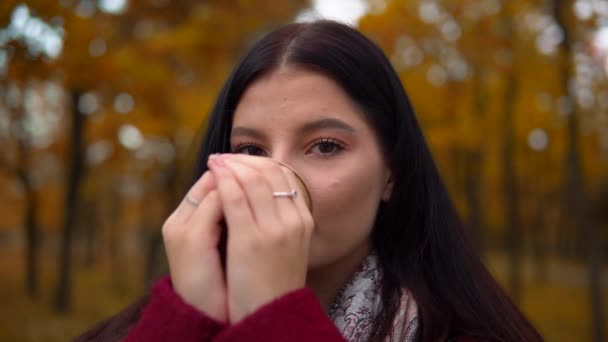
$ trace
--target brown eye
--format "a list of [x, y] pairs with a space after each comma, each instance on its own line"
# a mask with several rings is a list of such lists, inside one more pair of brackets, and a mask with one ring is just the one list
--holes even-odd
[[337, 154], [344, 150], [344, 145], [333, 139], [329, 139], [325, 138], [326, 139], [321, 139], [316, 142], [311, 149], [313, 153], [317, 154], [324, 157], [332, 156]]
[[266, 153], [260, 146], [253, 144], [242, 144], [238, 146], [233, 150], [233, 153], [239, 153], [256, 156], [262, 156], [266, 155]]

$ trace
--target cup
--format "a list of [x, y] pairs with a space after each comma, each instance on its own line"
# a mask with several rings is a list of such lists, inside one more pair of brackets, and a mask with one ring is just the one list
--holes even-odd
[[305, 202], [310, 212], [312, 213], [313, 209], [312, 200], [312, 198], [308, 189], [303, 179], [295, 169], [289, 165], [279, 161], [273, 160], [278, 163], [289, 170], [289, 171], [293, 173], [297, 181], [299, 189], [298, 193], [303, 195], [304, 197]]
[[[303, 196], [306, 204], [311, 213], [313, 212], [312, 198], [308, 189], [303, 179], [294, 168], [289, 165], [279, 161], [273, 160], [293, 173], [297, 181], [298, 188], [296, 191]], [[222, 267], [225, 271], [226, 261], [226, 252], [228, 236], [228, 232], [225, 220], [224, 219], [220, 222], [221, 228], [220, 238], [218, 244], [218, 250], [219, 250]]]

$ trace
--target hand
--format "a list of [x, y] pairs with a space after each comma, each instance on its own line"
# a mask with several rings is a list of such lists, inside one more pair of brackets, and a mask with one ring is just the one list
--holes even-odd
[[[286, 293], [305, 286], [310, 239], [315, 224], [293, 173], [270, 159], [244, 155], [223, 155], [210, 157], [209, 166], [215, 176], [218, 192], [228, 228], [227, 262], [226, 273], [227, 280], [229, 321], [234, 324], [261, 306]], [[271, 193], [278, 191], [288, 191], [295, 188], [301, 192], [296, 198], [274, 198]]]
[[[221, 230], [219, 223], [222, 217], [222, 212], [214, 177], [208, 170], [193, 186], [178, 207], [165, 222], [162, 230], [173, 286], [176, 292], [188, 303], [216, 320], [223, 322], [227, 322], [227, 302], [226, 287], [218, 250], [218, 246]], [[198, 205], [190, 201], [198, 201]]]

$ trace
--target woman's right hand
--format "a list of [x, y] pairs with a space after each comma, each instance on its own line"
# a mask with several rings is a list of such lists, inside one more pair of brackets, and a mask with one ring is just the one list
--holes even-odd
[[177, 208], [169, 217], [163, 225], [162, 231], [173, 287], [183, 300], [218, 321], [225, 322], [228, 320], [226, 286], [218, 246], [221, 230], [220, 221], [223, 215], [214, 177], [208, 170], [193, 186]]

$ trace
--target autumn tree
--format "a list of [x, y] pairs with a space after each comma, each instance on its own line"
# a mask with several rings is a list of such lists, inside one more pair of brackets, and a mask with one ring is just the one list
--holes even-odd
[[[2, 4], [2, 13], [6, 16], [0, 19], [8, 24], [0, 30], [2, 37], [0, 41], [0, 53], [3, 57], [0, 67], [0, 126], [0, 167], [15, 179], [23, 191], [24, 197], [23, 223], [25, 248], [25, 267], [24, 288], [30, 297], [35, 297], [39, 291], [39, 244], [40, 240], [39, 221], [39, 202], [37, 190], [44, 181], [43, 170], [36, 172], [37, 152], [44, 149], [51, 144], [57, 131], [56, 126], [52, 124], [54, 118], [49, 113], [62, 108], [61, 93], [57, 84], [52, 80], [44, 80], [51, 74], [52, 60], [58, 52], [55, 46], [41, 39], [45, 37], [52, 41], [60, 39], [61, 32], [55, 25], [47, 23], [44, 19], [31, 15], [26, 5], [15, 6], [10, 2]], [[47, 4], [46, 9], [52, 11], [56, 6]]]
[[588, 197], [580, 149], [580, 114], [575, 102], [577, 98], [572, 83], [574, 79], [575, 65], [572, 64], [575, 59], [576, 32], [572, 29], [573, 15], [571, 11], [573, 2], [565, 0], [552, 0], [550, 4], [551, 11], [562, 34], [562, 38], [559, 45], [560, 59], [558, 66], [561, 90], [571, 104], [567, 117], [567, 147], [565, 159], [565, 173], [563, 189], [564, 198], [563, 203], [566, 224], [571, 222], [572, 226], [566, 225], [564, 229], [575, 229], [580, 233], [573, 235], [578, 243], [573, 245], [578, 255], [583, 247], [587, 252], [587, 260], [589, 267], [589, 301], [591, 309], [592, 325], [592, 339], [597, 342], [604, 341], [604, 317], [601, 278], [602, 263], [602, 237], [599, 233], [599, 228], [591, 214], [592, 206]]
[[[150, 164], [159, 172], [145, 171], [165, 179], [159, 183], [156, 179], [144, 179], [158, 186], [143, 185], [142, 190], [159, 188], [167, 202], [159, 208], [165, 212], [157, 216], [163, 218], [173, 209], [182, 189], [178, 189], [174, 177], [190, 143], [183, 143], [193, 138], [229, 69], [251, 40], [282, 22], [293, 19], [298, 11], [309, 3], [303, 1], [261, 1], [254, 2], [232, 1], [193, 2], [189, 1], [140, 1], [122, 2], [66, 1], [51, 6], [42, 1], [30, 1], [27, 8], [33, 13], [48, 18], [57, 18], [65, 35], [61, 40], [61, 52], [51, 61], [37, 61], [38, 65], [48, 65], [68, 95], [65, 106], [70, 109], [66, 125], [71, 133], [64, 141], [66, 150], [66, 190], [64, 196], [64, 218], [58, 262], [59, 273], [55, 302], [56, 308], [63, 312], [70, 307], [72, 249], [75, 234], [79, 234], [76, 224], [80, 203], [91, 200], [82, 196], [96, 196], [102, 184], [113, 184], [121, 190], [138, 186], [131, 181], [142, 175], [139, 158], [160, 158], [162, 165]], [[153, 222], [142, 213], [142, 220], [146, 221], [149, 261], [160, 252], [160, 222]], [[89, 174], [100, 174], [91, 167], [106, 169], [102, 174], [115, 180], [108, 182], [88, 179]], [[94, 234], [96, 222], [86, 222], [86, 235]], [[106, 141], [114, 152], [103, 153]], [[20, 58], [8, 65], [14, 69]], [[83, 193], [82, 184], [87, 184], [87, 191]], [[157, 144], [160, 138], [169, 143]], [[124, 165], [134, 166], [125, 170]]]

